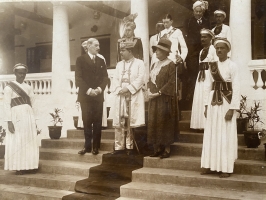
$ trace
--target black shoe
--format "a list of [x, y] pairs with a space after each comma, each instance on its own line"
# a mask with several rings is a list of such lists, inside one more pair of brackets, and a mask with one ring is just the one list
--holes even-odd
[[165, 151], [163, 154], [162, 153], [160, 157], [161, 159], [170, 157], [170, 153], [169, 153]]
[[84, 148], [78, 152], [78, 154], [83, 155], [86, 153], [90, 153], [92, 151], [90, 151], [85, 148]]
[[155, 152], [151, 155], [148, 157], [159, 157], [161, 154], [160, 150], [159, 152]]
[[97, 155], [99, 152], [97, 148], [96, 148], [92, 150], [92, 154], [95, 155]]

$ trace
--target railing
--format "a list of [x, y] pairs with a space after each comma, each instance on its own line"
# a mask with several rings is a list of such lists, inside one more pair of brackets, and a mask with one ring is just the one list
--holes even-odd
[[250, 75], [252, 82], [252, 87], [256, 90], [265, 90], [266, 86], [265, 87], [266, 75], [266, 59], [261, 59], [259, 60], [251, 60], [248, 65], [249, 65]]
[[[41, 73], [27, 74], [24, 82], [28, 84], [33, 87], [34, 94], [41, 95], [46, 95], [51, 94], [51, 86], [52, 88], [51, 81], [52, 73], [50, 72], [48, 73]], [[10, 81], [15, 80], [15, 76], [13, 75], [1, 75], [0, 78], [0, 96], [2, 96], [5, 87]]]

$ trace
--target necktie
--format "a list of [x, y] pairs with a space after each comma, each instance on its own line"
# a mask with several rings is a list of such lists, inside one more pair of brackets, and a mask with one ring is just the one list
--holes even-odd
[[93, 54], [92, 58], [94, 64], [95, 62], [95, 56]]
[[203, 22], [201, 21], [203, 20], [199, 19], [197, 21], [199, 25]]

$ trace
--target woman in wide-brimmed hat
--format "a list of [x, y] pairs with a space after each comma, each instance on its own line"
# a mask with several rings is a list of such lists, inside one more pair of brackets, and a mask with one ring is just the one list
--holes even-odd
[[177, 105], [176, 100], [176, 70], [175, 65], [172, 60], [168, 59], [168, 56], [171, 51], [171, 41], [165, 38], [161, 38], [158, 45], [152, 47], [156, 49], [156, 55], [159, 60], [151, 66], [150, 77], [148, 85], [149, 93], [149, 106], [148, 129], [148, 143], [153, 145], [154, 149], [154, 153], [150, 157], [155, 157], [166, 158], [170, 156], [170, 145], [174, 142], [175, 136], [175, 132], [178, 132], [178, 129], [175, 122], [176, 122]]

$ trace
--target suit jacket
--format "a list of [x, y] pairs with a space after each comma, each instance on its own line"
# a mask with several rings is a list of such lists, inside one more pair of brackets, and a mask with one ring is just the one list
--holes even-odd
[[200, 19], [202, 19], [202, 23], [200, 24], [198, 24], [197, 19], [193, 16], [187, 20], [184, 25], [186, 34], [186, 41], [188, 48], [188, 56], [193, 56], [193, 54], [196, 54], [198, 56], [199, 53], [202, 48], [201, 43], [201, 39], [200, 30], [203, 28], [210, 29], [210, 24], [209, 20], [203, 17]]
[[[107, 72], [106, 65], [103, 59], [97, 56], [96, 56], [95, 60], [95, 64], [87, 53], [77, 58], [76, 63], [75, 78], [76, 86], [79, 87], [78, 96], [78, 97], [77, 101], [81, 102], [88, 101], [104, 101], [103, 93], [108, 81], [108, 76]], [[95, 89], [99, 86], [102, 90], [101, 94], [98, 95], [94, 97], [87, 95], [86, 93], [89, 88]]]

